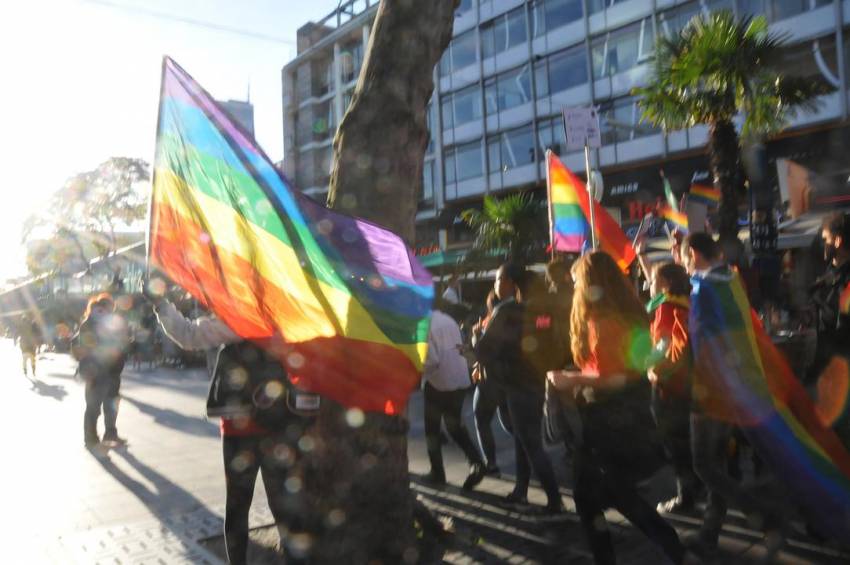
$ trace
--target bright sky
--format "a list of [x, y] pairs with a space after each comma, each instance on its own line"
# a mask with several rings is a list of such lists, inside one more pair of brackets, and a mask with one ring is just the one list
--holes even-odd
[[[91, 169], [112, 156], [140, 157], [152, 162], [162, 55], [170, 55], [216, 98], [245, 100], [250, 85], [250, 100], [254, 104], [256, 138], [274, 161], [283, 157], [281, 94], [281, 69], [295, 54], [296, 29], [306, 22], [319, 20], [338, 6], [338, 0], [30, 0], [0, 3], [0, 60], [4, 77], [0, 92], [2, 190], [5, 194], [0, 209], [0, 287], [6, 278], [25, 274], [24, 251], [20, 244], [21, 223], [33, 211], [43, 207], [51, 194], [72, 174]], [[217, 30], [155, 16], [151, 12], [281, 39], [272, 41]]]

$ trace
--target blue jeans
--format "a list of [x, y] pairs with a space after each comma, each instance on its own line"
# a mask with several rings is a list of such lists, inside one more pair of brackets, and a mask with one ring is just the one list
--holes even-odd
[[547, 496], [549, 506], [560, 506], [561, 500], [557, 480], [550, 460], [544, 449], [542, 435], [543, 393], [515, 387], [505, 387], [505, 394], [514, 436], [516, 459], [516, 483], [514, 489], [515, 494], [526, 497], [532, 468]]
[[120, 377], [99, 377], [86, 379], [85, 392], [86, 407], [84, 417], [84, 437], [86, 444], [98, 443], [97, 422], [102, 410], [104, 417], [105, 430], [104, 439], [113, 439], [117, 438], [116, 424], [119, 398]]
[[492, 428], [492, 422], [495, 415], [500, 406], [504, 401], [504, 393], [497, 384], [491, 380], [485, 379], [477, 384], [473, 398], [473, 404], [474, 418], [477, 437], [487, 465], [496, 466], [496, 451], [495, 440]]

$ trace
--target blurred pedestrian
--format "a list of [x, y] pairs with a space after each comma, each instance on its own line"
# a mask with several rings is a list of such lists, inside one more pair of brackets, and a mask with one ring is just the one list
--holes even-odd
[[226, 492], [224, 531], [228, 563], [239, 565], [247, 563], [249, 516], [257, 475], [261, 474], [269, 506], [277, 526], [287, 563], [308, 562], [309, 547], [304, 546], [307, 509], [299, 489], [285, 487], [287, 483], [301, 483], [300, 468], [303, 442], [318, 410], [319, 396], [297, 392], [291, 388], [284, 367], [268, 353], [234, 333], [224, 322], [212, 315], [189, 320], [170, 302], [151, 291], [149, 282], [145, 287], [160, 325], [167, 336], [185, 350], [206, 351], [211, 382], [207, 403], [207, 416], [220, 416]]
[[580, 444], [574, 459], [574, 497], [577, 511], [596, 564], [615, 563], [614, 549], [604, 514], [606, 508], [614, 507], [662, 549], [674, 563], [681, 563], [686, 553], [675, 531], [638, 492], [637, 483], [647, 478], [659, 468], [663, 461], [649, 408], [650, 390], [645, 374], [645, 363], [651, 350], [648, 316], [634, 289], [611, 257], [598, 251], [584, 255], [574, 266], [575, 292], [571, 316], [571, 347], [574, 360], [579, 369], [549, 372], [549, 378], [553, 385], [572, 396], [578, 406], [582, 424]]
[[690, 441], [690, 367], [691, 363], [688, 328], [690, 281], [686, 270], [678, 264], [667, 262], [655, 264], [650, 272], [650, 290], [652, 298], [646, 308], [652, 317], [651, 330], [653, 353], [648, 375], [653, 389], [652, 410], [666, 449], [676, 473], [677, 496], [658, 505], [659, 512], [671, 512], [694, 509], [697, 493], [701, 485], [693, 469]]
[[[769, 553], [775, 553], [784, 542], [784, 522], [780, 502], [759, 496], [753, 488], [746, 487], [728, 473], [729, 447], [739, 416], [733, 409], [734, 404], [726, 395], [735, 393], [723, 384], [717, 369], [728, 370], [729, 360], [740, 358], [735, 348], [750, 344], [739, 345], [728, 341], [728, 327], [724, 324], [715, 299], [708, 295], [703, 299], [700, 291], [702, 280], [719, 285], [729, 284], [737, 275], [724, 260], [720, 248], [710, 234], [700, 232], [687, 235], [683, 245], [683, 251], [694, 286], [689, 324], [694, 360], [691, 424], [691, 445], [694, 470], [707, 489], [707, 503], [701, 527], [691, 545], [704, 556], [716, 552], [721, 528], [727, 512], [728, 504], [733, 503], [759, 522], [765, 529]], [[737, 371], [760, 370], [752, 367], [740, 367]], [[738, 378], [738, 374], [728, 374], [725, 378]], [[748, 309], [738, 315], [745, 316], [750, 314]], [[741, 379], [749, 378], [742, 374]]]
[[498, 269], [494, 286], [496, 295], [500, 300], [481, 338], [475, 347], [476, 358], [487, 368], [487, 378], [492, 379], [504, 393], [515, 442], [517, 477], [513, 491], [505, 498], [508, 503], [527, 504], [527, 492], [532, 468], [547, 495], [547, 503], [543, 513], [550, 515], [559, 515], [563, 510], [558, 484], [550, 460], [543, 447], [542, 425], [545, 374], [538, 371], [531, 362], [525, 349], [531, 344], [523, 341], [524, 337], [526, 308], [523, 301], [530, 300], [531, 278], [525, 269], [517, 265], [508, 263]]
[[446, 483], [442, 454], [441, 423], [444, 422], [449, 435], [465, 454], [470, 466], [470, 472], [463, 484], [465, 490], [473, 489], [485, 476], [485, 464], [475, 447], [462, 421], [462, 410], [465, 397], [471, 385], [467, 360], [462, 354], [463, 344], [459, 326], [453, 318], [443, 311], [445, 306], [443, 299], [438, 299], [434, 306], [428, 340], [428, 352], [423, 371], [424, 391], [424, 416], [426, 443], [431, 469], [425, 478], [429, 482], [439, 485]]
[[18, 343], [22, 356], [22, 369], [24, 376], [28, 376], [28, 363], [31, 370], [32, 377], [36, 377], [36, 358], [37, 352], [40, 342], [37, 322], [26, 317], [21, 320], [18, 338]]
[[[498, 476], [500, 472], [497, 461], [496, 444], [492, 426], [493, 418], [500, 412], [500, 419], [509, 429], [504, 401], [504, 394], [496, 381], [489, 378], [486, 364], [480, 361], [474, 361], [472, 372], [472, 380], [475, 384], [475, 390], [473, 396], [473, 411], [475, 427], [478, 441], [484, 456], [487, 475]], [[486, 300], [486, 314], [473, 326], [471, 340], [474, 348], [489, 324], [498, 301], [496, 290], [490, 290]], [[504, 289], [505, 296], [514, 294], [511, 290]]]
[[127, 323], [121, 315], [116, 313], [113, 299], [109, 293], [100, 293], [90, 298], [78, 330], [72, 341], [72, 354], [78, 362], [79, 373], [85, 382], [86, 408], [84, 418], [84, 443], [87, 448], [94, 448], [101, 443], [97, 430], [97, 423], [102, 410], [104, 418], [104, 427], [103, 444], [107, 446], [118, 446], [126, 444], [126, 440], [119, 436], [116, 427], [122, 373], [126, 359], [129, 336]]

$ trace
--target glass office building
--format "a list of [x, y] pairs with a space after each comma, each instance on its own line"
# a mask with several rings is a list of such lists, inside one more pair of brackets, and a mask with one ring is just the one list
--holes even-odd
[[[573, 170], [584, 172], [583, 153], [567, 151], [561, 114], [563, 107], [593, 105], [600, 108], [603, 148], [593, 151], [592, 162], [603, 174], [605, 189], [603, 201], [627, 227], [641, 217], [645, 208], [662, 192], [659, 169], [663, 167], [676, 192], [684, 192], [692, 181], [707, 179], [706, 127], [665, 133], [640, 121], [640, 111], [630, 89], [648, 81], [656, 37], [678, 32], [694, 15], [727, 8], [739, 15], [764, 15], [773, 31], [787, 35], [785, 71], [802, 76], [819, 76], [835, 87], [835, 92], [824, 97], [817, 112], [797, 115], [786, 132], [768, 144], [762, 164], [772, 186], [777, 186], [776, 160], [791, 159], [812, 170], [825, 203], [848, 196], [846, 154], [850, 137], [845, 126], [848, 114], [847, 77], [848, 44], [844, 36], [850, 27], [850, 0], [464, 0], [455, 13], [453, 38], [434, 72], [435, 88], [428, 115], [431, 133], [417, 219], [417, 246], [435, 245], [440, 229], [448, 229], [450, 245], [462, 230], [456, 229], [458, 211], [479, 204], [484, 195], [524, 190], [545, 190], [544, 152], [551, 147]], [[282, 69], [285, 149], [284, 171], [301, 189], [321, 200], [326, 196], [335, 127], [351, 99], [378, 1], [348, 0], [321, 22], [305, 24], [298, 32], [298, 56]]]

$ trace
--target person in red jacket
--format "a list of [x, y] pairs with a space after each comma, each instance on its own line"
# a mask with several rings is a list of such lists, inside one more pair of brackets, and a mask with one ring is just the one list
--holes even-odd
[[668, 501], [659, 503], [658, 512], [669, 512], [693, 509], [700, 482], [693, 469], [690, 445], [690, 355], [688, 328], [690, 281], [686, 270], [675, 262], [654, 264], [650, 277], [650, 288], [653, 298], [646, 307], [652, 318], [650, 329], [654, 349], [652, 364], [647, 374], [653, 386], [652, 411], [676, 473], [677, 481], [677, 495]]

